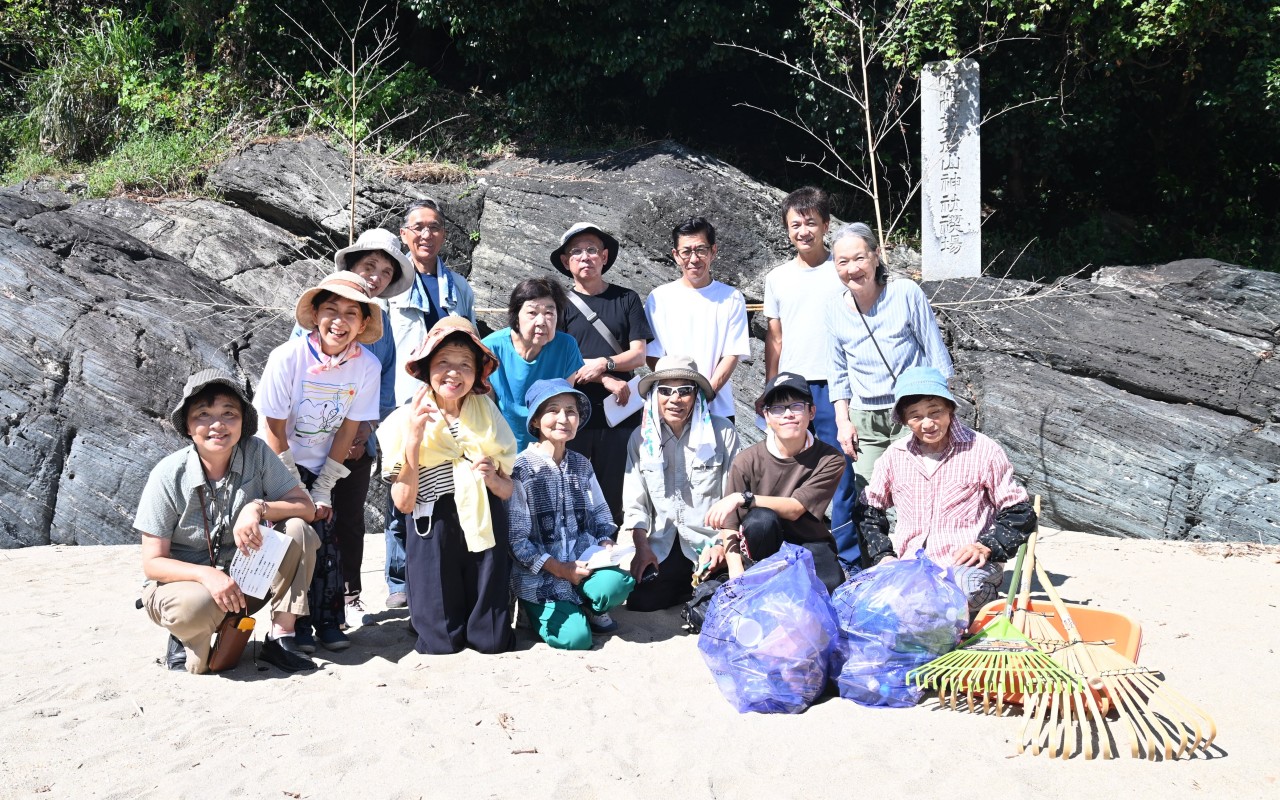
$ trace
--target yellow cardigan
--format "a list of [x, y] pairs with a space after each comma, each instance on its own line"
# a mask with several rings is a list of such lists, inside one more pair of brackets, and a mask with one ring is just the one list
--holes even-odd
[[[469, 551], [480, 552], [495, 546], [490, 505], [483, 477], [472, 469], [473, 463], [488, 455], [509, 477], [516, 457], [516, 440], [509, 426], [493, 402], [486, 395], [468, 395], [463, 402], [458, 438], [453, 437], [442, 412], [425, 425], [418, 457], [419, 468], [429, 469], [446, 462], [452, 462], [456, 506]], [[395, 409], [378, 428], [377, 435], [383, 458], [383, 477], [388, 478], [403, 467], [412, 411], [412, 402]]]

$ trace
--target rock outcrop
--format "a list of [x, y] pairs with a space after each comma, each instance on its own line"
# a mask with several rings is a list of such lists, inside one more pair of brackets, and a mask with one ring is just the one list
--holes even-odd
[[1274, 354], [1280, 334], [1280, 276], [1198, 259], [1153, 267], [1122, 267], [1100, 270], [1093, 283], [1067, 279], [1049, 286], [1000, 280], [950, 281], [926, 286], [946, 332], [957, 369], [957, 385], [972, 408], [965, 416], [1004, 445], [1030, 490], [1044, 495], [1047, 519], [1060, 527], [1146, 538], [1253, 541], [1280, 545], [1280, 366]]
[[[0, 548], [49, 543], [118, 543], [136, 540], [130, 525], [139, 493], [153, 463], [184, 443], [165, 421], [186, 376], [198, 366], [219, 365], [254, 387], [268, 352], [287, 337], [297, 293], [330, 269], [333, 248], [346, 244], [350, 203], [345, 161], [320, 141], [311, 139], [254, 144], [216, 169], [210, 182], [228, 200], [79, 200], [41, 183], [0, 190], [0, 322], [6, 330], [0, 398]], [[1280, 335], [1280, 276], [1197, 260], [1156, 267], [1103, 269], [1093, 282], [1064, 280], [1051, 286], [985, 279], [928, 285], [953, 354], [964, 416], [1005, 445], [1030, 490], [1044, 495], [1049, 523], [1114, 535], [1280, 543], [1280, 371], [1273, 354]], [[717, 277], [740, 287], [750, 302], [761, 300], [763, 274], [789, 254], [776, 214], [782, 192], [671, 142], [593, 158], [501, 160], [459, 185], [416, 184], [378, 175], [360, 177], [356, 203], [358, 229], [378, 224], [395, 231], [406, 203], [429, 195], [443, 202], [449, 229], [445, 260], [475, 286], [483, 327], [501, 327], [511, 286], [530, 275], [555, 275], [546, 258], [567, 225], [587, 218], [614, 232], [623, 244], [609, 279], [643, 294], [676, 276], [668, 231], [683, 217], [704, 213], [719, 227]], [[749, 403], [762, 386], [762, 345], [755, 340], [754, 362], [738, 367], [739, 428], [749, 442], [758, 440]], [[380, 525], [381, 492], [374, 492], [368, 510], [370, 528]]]

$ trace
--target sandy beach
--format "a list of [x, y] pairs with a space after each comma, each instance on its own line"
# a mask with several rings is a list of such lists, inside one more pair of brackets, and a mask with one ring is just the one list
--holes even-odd
[[0, 670], [0, 724], [7, 745], [0, 753], [0, 796], [65, 798], [612, 797], [1106, 797], [1280, 797], [1280, 727], [1275, 723], [1280, 637], [1280, 548], [1125, 540], [1045, 530], [1039, 553], [1067, 600], [1130, 613], [1144, 625], [1141, 663], [1164, 670], [1171, 685], [1202, 706], [1217, 721], [1219, 736], [1211, 750], [1177, 762], [1058, 760], [1016, 752], [1022, 717], [986, 717], [938, 709], [932, 699], [913, 709], [866, 709], [832, 694], [799, 716], [739, 714], [721, 697], [675, 610], [655, 614], [615, 613], [622, 630], [585, 653], [556, 652], [520, 631], [517, 651], [502, 655], [423, 656], [413, 652], [405, 610], [383, 611], [382, 535], [367, 537], [364, 584], [370, 622], [352, 632], [353, 646], [343, 653], [318, 653], [319, 671], [289, 676], [254, 661], [251, 646], [239, 668], [218, 676], [166, 672], [157, 664], [166, 636], [132, 605], [141, 584], [138, 547], [45, 547], [0, 551], [0, 579], [11, 624]]

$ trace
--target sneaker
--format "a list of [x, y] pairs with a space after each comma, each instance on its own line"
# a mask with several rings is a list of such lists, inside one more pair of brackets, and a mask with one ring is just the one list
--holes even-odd
[[590, 628], [593, 633], [602, 634], [612, 633], [618, 629], [618, 623], [611, 618], [607, 613], [594, 614], [589, 611], [586, 612]]
[[320, 645], [330, 651], [340, 651], [349, 648], [351, 643], [349, 638], [340, 630], [336, 626], [320, 628], [316, 630], [316, 638]]
[[345, 628], [348, 629], [359, 627], [366, 624], [366, 609], [359, 598], [357, 598], [346, 604], [345, 609]]
[[284, 671], [291, 673], [315, 669], [317, 665], [312, 659], [299, 650], [295, 637], [287, 636], [279, 639], [268, 637], [259, 646], [258, 655], [260, 659], [279, 668]]
[[186, 653], [185, 648], [181, 641], [171, 634], [167, 646], [166, 653], [161, 663], [168, 669], [174, 671], [186, 671]]
[[316, 642], [311, 630], [309, 627], [305, 628], [299, 626], [296, 631], [294, 638], [295, 649], [302, 653], [311, 654], [316, 652]]
[[407, 607], [407, 594], [402, 591], [389, 593], [384, 606], [388, 609], [399, 609]]

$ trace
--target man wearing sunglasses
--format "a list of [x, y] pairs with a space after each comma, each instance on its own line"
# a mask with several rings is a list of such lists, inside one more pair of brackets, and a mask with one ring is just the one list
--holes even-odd
[[631, 436], [627, 449], [627, 469], [623, 490], [624, 508], [623, 529], [631, 529], [636, 551], [630, 569], [638, 584], [627, 600], [628, 610], [651, 611], [672, 607], [688, 600], [692, 593], [691, 578], [701, 553], [710, 551], [715, 531], [702, 525], [709, 510], [725, 491], [725, 479], [741, 445], [730, 421], [710, 413], [709, 404], [717, 394], [694, 360], [687, 356], [669, 355], [657, 360], [656, 371], [640, 380], [637, 389], [646, 400], [641, 425]]
[[647, 347], [650, 367], [669, 352], [692, 355], [715, 393], [710, 409], [712, 414], [734, 420], [735, 408], [731, 376], [740, 359], [750, 358], [750, 344], [744, 298], [738, 290], [712, 278], [711, 266], [717, 254], [715, 227], [703, 217], [692, 217], [677, 225], [672, 232], [672, 255], [680, 269], [680, 279], [655, 287], [647, 298], [645, 308], [654, 337]]
[[[766, 385], [761, 402], [768, 428], [765, 440], [746, 449], [735, 459], [727, 479], [724, 496], [708, 510], [705, 525], [718, 530], [739, 531], [750, 539], [758, 535], [776, 537], [806, 548], [812, 556], [817, 576], [831, 592], [846, 579], [838, 560], [826, 511], [846, 467], [843, 453], [815, 438], [808, 428], [815, 410], [807, 379], [795, 373], [781, 372]], [[708, 555], [713, 562], [723, 558], [723, 548], [717, 544]]]

